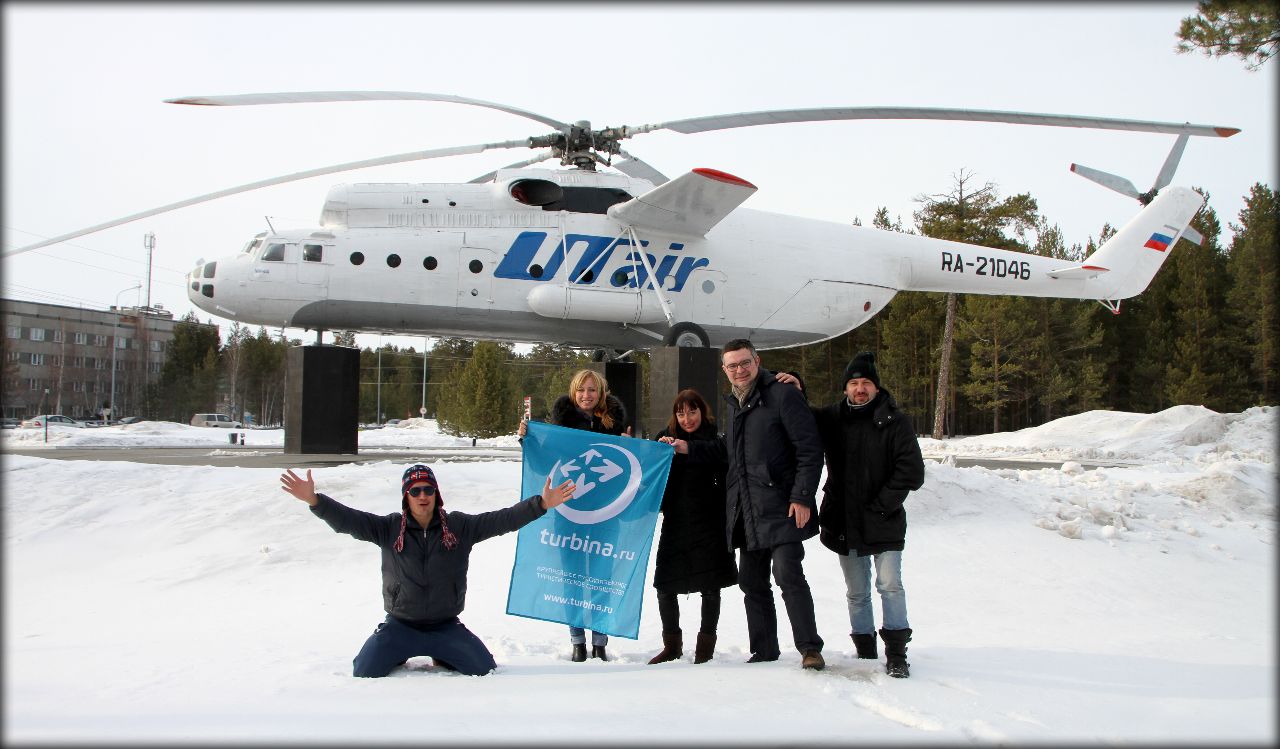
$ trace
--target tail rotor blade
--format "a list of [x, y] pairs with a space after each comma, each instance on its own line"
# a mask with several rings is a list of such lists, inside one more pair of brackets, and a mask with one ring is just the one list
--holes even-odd
[[1151, 191], [1155, 192], [1169, 184], [1172, 179], [1189, 138], [1188, 134], [1183, 134], [1178, 137], [1154, 183]]
[[1137, 199], [1141, 199], [1141, 195], [1132, 182], [1119, 176], [1074, 163], [1070, 167], [1071, 171], [1094, 182], [1127, 196]]

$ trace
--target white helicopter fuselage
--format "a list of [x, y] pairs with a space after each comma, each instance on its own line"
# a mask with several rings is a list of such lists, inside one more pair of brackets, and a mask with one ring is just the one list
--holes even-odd
[[500, 170], [493, 182], [482, 184], [356, 184], [335, 186], [328, 195], [319, 228], [259, 234], [240, 253], [198, 266], [188, 278], [188, 295], [195, 306], [220, 317], [264, 326], [416, 334], [617, 349], [652, 348], [677, 329], [694, 330], [703, 343], [716, 347], [733, 338], [747, 338], [762, 349], [808, 344], [837, 336], [869, 320], [902, 289], [1117, 300], [1142, 291], [1203, 201], [1186, 188], [1170, 188], [1084, 264], [818, 220], [735, 208], [750, 192], [734, 199], [702, 234], [684, 221], [723, 197], [714, 190], [738, 188], [712, 180], [657, 207], [639, 206], [661, 216], [638, 225], [619, 220], [616, 205], [638, 206], [655, 186], [628, 176], [570, 170]]

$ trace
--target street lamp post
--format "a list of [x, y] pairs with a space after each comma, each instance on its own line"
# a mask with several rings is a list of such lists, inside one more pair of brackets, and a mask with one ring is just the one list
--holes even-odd
[[118, 345], [118, 324], [120, 316], [119, 307], [120, 296], [129, 291], [137, 290], [141, 288], [141, 283], [134, 286], [118, 292], [114, 311], [116, 316], [113, 322], [112, 351], [112, 368], [109, 412], [105, 420], [109, 422], [111, 417], [115, 412], [116, 376], [116, 360]]
[[429, 341], [429, 337], [424, 337], [423, 364], [422, 387], [422, 393], [420, 409], [420, 415], [424, 420], [427, 412], [425, 404], [427, 376], [427, 356], [426, 347]]

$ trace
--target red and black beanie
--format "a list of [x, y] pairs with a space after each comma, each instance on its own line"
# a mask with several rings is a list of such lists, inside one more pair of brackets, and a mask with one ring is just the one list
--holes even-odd
[[402, 552], [409, 511], [407, 490], [415, 483], [426, 482], [436, 489], [435, 510], [441, 526], [442, 534], [442, 541], [446, 549], [452, 550], [457, 544], [457, 538], [448, 528], [447, 519], [443, 505], [443, 498], [435, 475], [431, 468], [423, 464], [416, 464], [407, 468], [402, 476], [402, 517], [398, 537], [394, 544], [396, 552]]

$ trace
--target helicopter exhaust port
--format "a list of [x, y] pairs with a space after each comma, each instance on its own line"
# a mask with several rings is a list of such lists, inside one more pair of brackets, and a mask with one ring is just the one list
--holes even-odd
[[563, 200], [564, 192], [562, 187], [553, 181], [538, 179], [523, 179], [514, 181], [508, 186], [508, 191], [512, 198], [521, 204], [540, 207]]

